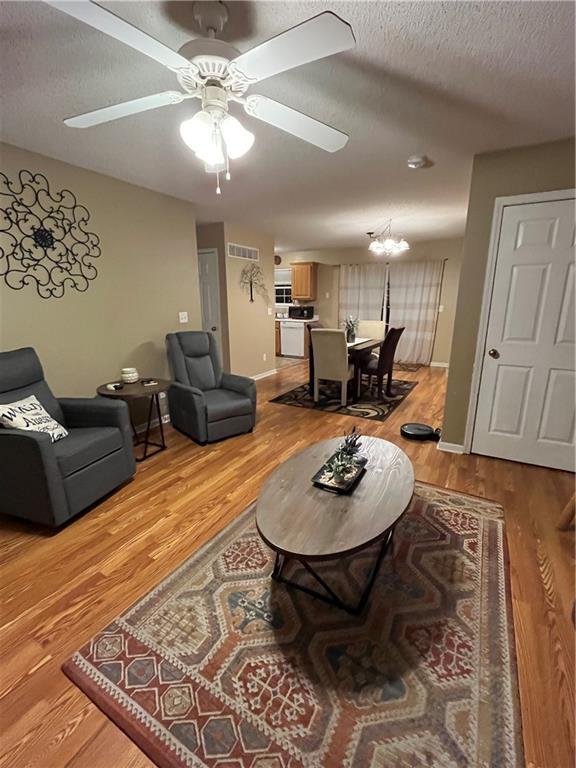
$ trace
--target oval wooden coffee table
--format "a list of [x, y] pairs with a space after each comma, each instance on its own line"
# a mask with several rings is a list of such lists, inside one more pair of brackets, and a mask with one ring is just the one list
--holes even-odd
[[[291, 457], [272, 472], [264, 484], [257, 502], [256, 523], [262, 539], [276, 554], [273, 578], [354, 614], [361, 613], [366, 604], [383, 558], [391, 544], [395, 526], [410, 504], [414, 489], [414, 475], [411, 463], [405, 453], [394, 444], [379, 438], [363, 436], [361, 453], [368, 458], [365, 474], [351, 495], [336, 495], [313, 486], [311, 478], [342, 442], [342, 437], [317, 443]], [[357, 605], [352, 606], [343, 601], [310, 564], [315, 561], [333, 560], [355, 553], [379, 541], [382, 542], [372, 571]], [[290, 559], [298, 560], [325, 591], [320, 592], [282, 576], [285, 566]]]

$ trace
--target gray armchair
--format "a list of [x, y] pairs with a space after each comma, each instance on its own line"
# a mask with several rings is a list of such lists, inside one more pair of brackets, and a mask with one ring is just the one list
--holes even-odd
[[252, 379], [222, 372], [215, 337], [210, 333], [202, 331], [170, 333], [166, 336], [167, 353], [174, 381], [168, 392], [172, 425], [201, 444], [248, 432], [254, 428], [256, 417], [256, 386]]
[[98, 397], [55, 399], [46, 382], [40, 362], [32, 347], [0, 353], [0, 403], [5, 404], [35, 395], [51, 416], [67, 428], [69, 435], [52, 444], [49, 434], [0, 427], [0, 512], [55, 527], [59, 526], [132, 477], [136, 470], [132, 446], [132, 436], [128, 409], [126, 403]]

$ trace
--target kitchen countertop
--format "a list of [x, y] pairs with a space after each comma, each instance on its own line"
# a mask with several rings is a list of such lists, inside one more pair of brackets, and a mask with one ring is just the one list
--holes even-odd
[[275, 318], [276, 321], [279, 322], [285, 321], [305, 323], [317, 322], [319, 319], [319, 315], [314, 315], [311, 319], [288, 318]]

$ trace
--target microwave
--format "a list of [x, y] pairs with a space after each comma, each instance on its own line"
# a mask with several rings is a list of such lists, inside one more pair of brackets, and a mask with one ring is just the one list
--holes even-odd
[[289, 318], [296, 319], [307, 320], [311, 320], [314, 315], [314, 306], [290, 306], [288, 309], [289, 314]]

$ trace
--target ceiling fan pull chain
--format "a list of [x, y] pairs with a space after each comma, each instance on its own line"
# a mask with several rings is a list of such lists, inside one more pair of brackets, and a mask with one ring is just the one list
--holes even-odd
[[219, 177], [219, 170], [216, 171], [217, 185], [216, 190], [216, 194], [219, 195], [221, 194], [221, 191]]

